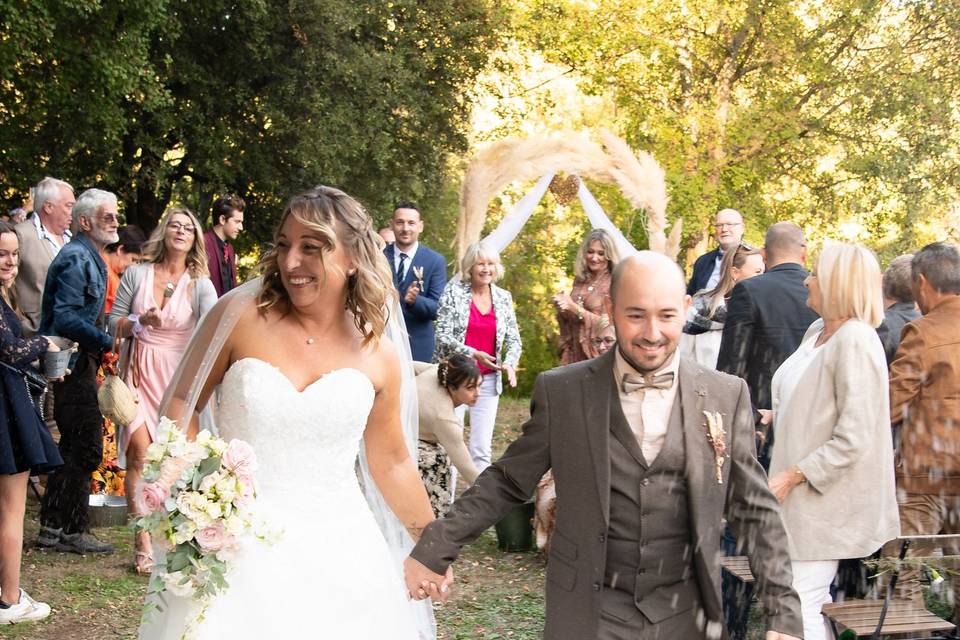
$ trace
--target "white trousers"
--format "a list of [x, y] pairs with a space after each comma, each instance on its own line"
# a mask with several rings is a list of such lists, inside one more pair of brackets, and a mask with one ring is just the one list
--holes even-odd
[[478, 399], [474, 407], [469, 407], [462, 405], [456, 409], [461, 421], [468, 410], [470, 417], [470, 436], [468, 444], [468, 450], [474, 464], [481, 473], [491, 464], [492, 450], [492, 440], [498, 408], [499, 398], [496, 386], [498, 373], [488, 373], [483, 376]]
[[824, 604], [832, 602], [830, 587], [836, 575], [838, 568], [838, 560], [827, 560], [823, 561], [790, 561], [793, 575], [793, 588], [798, 594], [800, 599], [804, 633], [804, 640], [825, 640], [833, 636], [826, 620], [821, 613], [821, 609]]

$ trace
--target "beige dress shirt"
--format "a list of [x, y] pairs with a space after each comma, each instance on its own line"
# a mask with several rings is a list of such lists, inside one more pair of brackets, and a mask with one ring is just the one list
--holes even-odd
[[616, 355], [614, 373], [621, 405], [626, 420], [637, 439], [646, 462], [651, 465], [662, 448], [667, 430], [678, 387], [677, 381], [679, 357], [676, 351], [668, 363], [653, 375], [658, 375], [670, 372], [674, 374], [673, 381], [669, 389], [651, 389], [629, 393], [624, 392], [621, 384], [624, 374], [642, 375], [625, 360], [618, 349]]

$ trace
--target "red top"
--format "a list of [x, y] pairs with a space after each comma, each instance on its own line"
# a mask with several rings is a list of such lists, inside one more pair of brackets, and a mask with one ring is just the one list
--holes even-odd
[[[496, 318], [493, 305], [485, 315], [481, 313], [473, 301], [471, 301], [469, 318], [464, 342], [468, 346], [496, 357]], [[496, 372], [478, 363], [481, 374], [495, 373]]]

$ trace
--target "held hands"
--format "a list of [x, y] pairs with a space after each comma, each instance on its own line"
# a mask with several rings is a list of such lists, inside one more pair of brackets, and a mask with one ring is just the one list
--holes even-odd
[[416, 300], [421, 290], [419, 285], [419, 281], [414, 281], [407, 290], [404, 299], [405, 304], [409, 306], [413, 304]]
[[452, 567], [448, 567], [445, 575], [436, 574], [414, 558], [408, 556], [404, 562], [404, 575], [409, 597], [414, 600], [422, 600], [429, 597], [442, 602], [446, 601], [450, 594], [450, 587], [454, 581]]

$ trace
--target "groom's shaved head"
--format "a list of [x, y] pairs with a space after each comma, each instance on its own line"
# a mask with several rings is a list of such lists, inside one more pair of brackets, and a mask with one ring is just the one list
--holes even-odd
[[690, 298], [686, 294], [683, 273], [675, 262], [661, 254], [644, 250], [621, 261], [613, 271], [611, 286], [611, 313], [616, 331], [619, 352], [636, 370], [644, 374], [656, 372], [670, 362], [677, 348]]
[[614, 301], [620, 282], [629, 271], [631, 276], [638, 275], [642, 277], [664, 278], [675, 283], [679, 283], [681, 290], [685, 291], [685, 280], [683, 272], [677, 263], [662, 254], [651, 251], [641, 251], [620, 261], [614, 269], [612, 274], [610, 294]]

